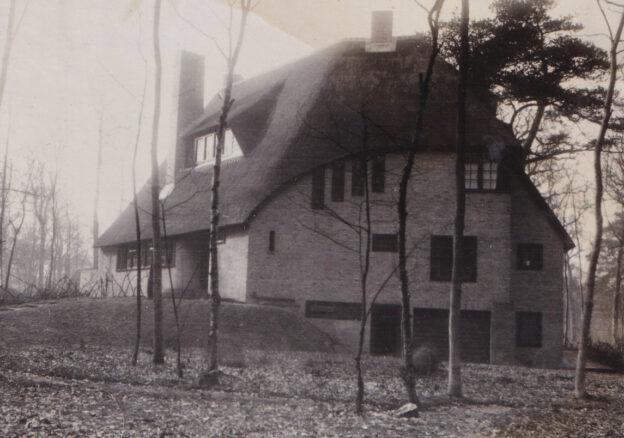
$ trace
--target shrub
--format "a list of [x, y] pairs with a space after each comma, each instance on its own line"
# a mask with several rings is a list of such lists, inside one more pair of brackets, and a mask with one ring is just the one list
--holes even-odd
[[624, 343], [616, 346], [603, 342], [593, 342], [588, 345], [588, 358], [603, 365], [609, 366], [612, 369], [621, 373], [624, 372]]
[[414, 371], [417, 375], [430, 375], [437, 371], [440, 364], [440, 360], [436, 347], [430, 344], [423, 344], [416, 349], [412, 356], [412, 364]]

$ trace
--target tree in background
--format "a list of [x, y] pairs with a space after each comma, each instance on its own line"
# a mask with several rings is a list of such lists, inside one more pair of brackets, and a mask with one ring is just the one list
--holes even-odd
[[[579, 150], [564, 131], [555, 129], [554, 124], [563, 117], [573, 121], [584, 120], [600, 123], [599, 110], [603, 100], [602, 89], [582, 87], [590, 81], [600, 78], [609, 66], [606, 52], [596, 46], [573, 35], [582, 29], [581, 25], [572, 21], [571, 17], [551, 17], [548, 12], [554, 7], [554, 0], [496, 0], [491, 7], [496, 15], [492, 18], [473, 21], [470, 26], [471, 58], [468, 80], [473, 91], [489, 100], [489, 92], [493, 92], [503, 106], [499, 112], [513, 129], [523, 148], [522, 161], [530, 173], [537, 171], [537, 163]], [[460, 23], [456, 20], [446, 25], [444, 55], [457, 63], [460, 47], [457, 29]], [[547, 130], [544, 124], [546, 117], [550, 123]]]
[[619, 23], [614, 33], [600, 0], [596, 1], [604, 18], [611, 44], [609, 55], [610, 59], [609, 82], [603, 108], [603, 116], [598, 136], [594, 146], [595, 198], [594, 213], [596, 225], [595, 235], [593, 240], [583, 308], [582, 332], [578, 352], [575, 379], [575, 397], [584, 399], [587, 395], [585, 383], [585, 370], [587, 358], [587, 347], [589, 340], [597, 269], [601, 248], [603, 233], [603, 214], [602, 210], [603, 196], [603, 181], [601, 157], [611, 116], [618, 70], [618, 49], [621, 39], [624, 26], [624, 6], [620, 5], [618, 9], [621, 9]]
[[158, 159], [157, 155], [159, 127], [161, 107], [161, 95], [162, 65], [160, 47], [160, 38], [159, 34], [161, 7], [161, 0], [155, 0], [153, 34], [153, 42], [155, 65], [155, 77], [154, 108], [152, 126], [151, 149], [151, 212], [153, 252], [151, 273], [154, 309], [154, 342], [153, 363], [158, 364], [164, 363], [163, 319], [162, 297], [162, 281], [161, 254], [162, 253], [160, 231], [160, 202], [159, 198], [160, 192]]

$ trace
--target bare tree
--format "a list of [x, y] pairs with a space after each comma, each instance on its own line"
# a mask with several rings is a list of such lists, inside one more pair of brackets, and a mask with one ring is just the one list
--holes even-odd
[[462, 397], [460, 345], [461, 290], [462, 285], [463, 235], [465, 224], [465, 153], [467, 144], [466, 135], [466, 105], [467, 79], [469, 56], [468, 28], [469, 18], [469, 0], [462, 0], [460, 34], [459, 77], [457, 95], [457, 141], [455, 163], [456, 207], [453, 247], [453, 263], [451, 283], [449, 320], [449, 357], [448, 394], [454, 397]]
[[96, 171], [96, 183], [94, 196], [93, 217], [93, 225], [92, 229], [94, 246], [93, 247], [93, 268], [98, 270], [99, 264], [99, 249], [95, 247], [95, 243], [99, 236], [99, 225], [98, 214], [100, 193], [102, 161], [103, 141], [103, 126], [104, 112], [100, 111], [98, 130], [98, 142], [95, 173]]
[[[234, 72], [243, 42], [248, 14], [252, 7], [252, 0], [231, 0], [230, 5], [230, 15], [228, 27], [228, 49], [224, 54], [227, 65], [226, 83], [223, 92], [223, 99], [217, 132], [217, 146], [211, 190], [212, 198], [211, 202], [210, 245], [210, 272], [209, 270], [211, 303], [210, 312], [210, 323], [208, 337], [209, 373], [218, 370], [218, 341], [219, 311], [221, 299], [219, 288], [219, 277], [218, 258], [217, 235], [219, 223], [219, 190], [221, 166], [221, 160], [225, 143], [225, 137], [229, 112], [233, 103], [232, 94], [232, 89], [234, 78]], [[232, 34], [234, 9], [237, 4], [241, 10], [241, 19], [238, 31], [238, 37], [235, 42]]]
[[609, 83], [603, 109], [603, 117], [599, 133], [594, 148], [595, 194], [595, 208], [594, 213], [596, 224], [596, 230], [593, 242], [583, 309], [582, 332], [578, 352], [575, 379], [575, 397], [584, 399], [587, 395], [585, 383], [585, 370], [587, 358], [587, 346], [589, 339], [597, 267], [601, 248], [603, 229], [602, 205], [603, 197], [603, 183], [601, 154], [612, 113], [612, 108], [618, 69], [618, 49], [624, 26], [624, 7], [622, 10], [618, 26], [614, 34], [611, 28], [610, 24], [600, 0], [596, 0], [605, 21], [609, 34], [611, 45], [609, 54], [610, 58], [610, 70]]
[[431, 50], [424, 78], [421, 72], [419, 76], [419, 93], [417, 119], [411, 147], [408, 153], [406, 162], [399, 184], [399, 196], [397, 204], [398, 218], [398, 248], [399, 260], [398, 264], [401, 292], [402, 318], [401, 322], [402, 338], [402, 352], [404, 363], [404, 380], [409, 402], [416, 403], [418, 399], [415, 389], [415, 377], [412, 365], [412, 329], [410, 296], [406, 246], [407, 220], [408, 213], [407, 208], [408, 186], [414, 165], [415, 156], [420, 144], [420, 138], [423, 130], [425, 113], [430, 90], [430, 85], [436, 60], [440, 50], [438, 39], [439, 29], [439, 16], [445, 0], [437, 0], [428, 12], [428, 20], [431, 36]]
[[58, 179], [58, 170], [56, 170], [53, 177], [50, 180], [49, 197], [50, 195], [51, 212], [50, 210], [52, 224], [51, 224], [50, 255], [50, 260], [48, 268], [48, 276], [46, 282], [46, 288], [50, 288], [52, 285], [54, 277], [54, 272], [57, 254], [56, 250], [58, 229], [58, 207], [57, 209], [58, 199], [57, 185]]
[[155, 62], [155, 76], [154, 109], [152, 127], [151, 152], [151, 184], [152, 230], [153, 252], [151, 272], [154, 308], [154, 342], [153, 363], [158, 364], [164, 363], [163, 317], [162, 298], [162, 279], [161, 256], [162, 252], [160, 231], [159, 170], [157, 153], [161, 103], [162, 63], [161, 59], [159, 30], [160, 26], [161, 0], [155, 0], [153, 35], [153, 42]]
[[136, 163], [141, 131], [147, 81], [147, 65], [145, 62], [145, 73], [142, 97], [141, 97], [136, 136], [133, 152], [132, 165], [133, 204], [135, 224], [136, 241], [137, 261], [136, 296], [136, 332], [135, 343], [132, 360], [133, 365], [137, 364], [141, 335], [141, 311], [142, 289], [142, 244], [139, 211], [136, 181]]

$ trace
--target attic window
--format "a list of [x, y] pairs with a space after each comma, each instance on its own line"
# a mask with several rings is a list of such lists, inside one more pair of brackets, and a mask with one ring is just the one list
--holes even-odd
[[[196, 138], [194, 144], [194, 154], [195, 164], [213, 163], [216, 157], [217, 143], [217, 132], [213, 132]], [[226, 160], [232, 158], [243, 155], [236, 138], [230, 129], [226, 129], [225, 136], [224, 149], [222, 153], [222, 160]]]
[[468, 154], [465, 166], [465, 189], [471, 191], [497, 191], [498, 169], [498, 164], [489, 160], [484, 154]]

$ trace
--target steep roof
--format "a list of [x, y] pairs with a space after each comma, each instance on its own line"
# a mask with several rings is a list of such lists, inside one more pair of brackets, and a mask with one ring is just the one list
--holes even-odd
[[[256, 209], [278, 188], [318, 166], [355, 152], [365, 140], [369, 148], [385, 149], [405, 147], [410, 144], [417, 114], [418, 74], [425, 69], [429, 51], [423, 39], [405, 38], [398, 41], [396, 53], [366, 53], [364, 40], [345, 41], [313, 55], [260, 76], [235, 84], [233, 91], [234, 102], [227, 122], [240, 143], [244, 156], [223, 162], [220, 189], [220, 226], [247, 224]], [[209, 229], [212, 165], [203, 165], [178, 173], [174, 190], [165, 202], [168, 235], [178, 235]], [[453, 67], [440, 60], [435, 67], [420, 145], [422, 150], [453, 150], [455, 142], [455, 105], [456, 73]], [[470, 123], [467, 130], [469, 144], [480, 145], [497, 141], [516, 146], [516, 141], [508, 127], [496, 119], [492, 109], [474, 97], [469, 97], [468, 104]], [[134, 215], [131, 204], [100, 237], [96, 244], [101, 247], [130, 242], [135, 239]], [[220, 114], [221, 98], [217, 95], [206, 107], [203, 115], [181, 134], [187, 137], [194, 137], [215, 129]], [[143, 237], [151, 238], [149, 182], [138, 194]]]

